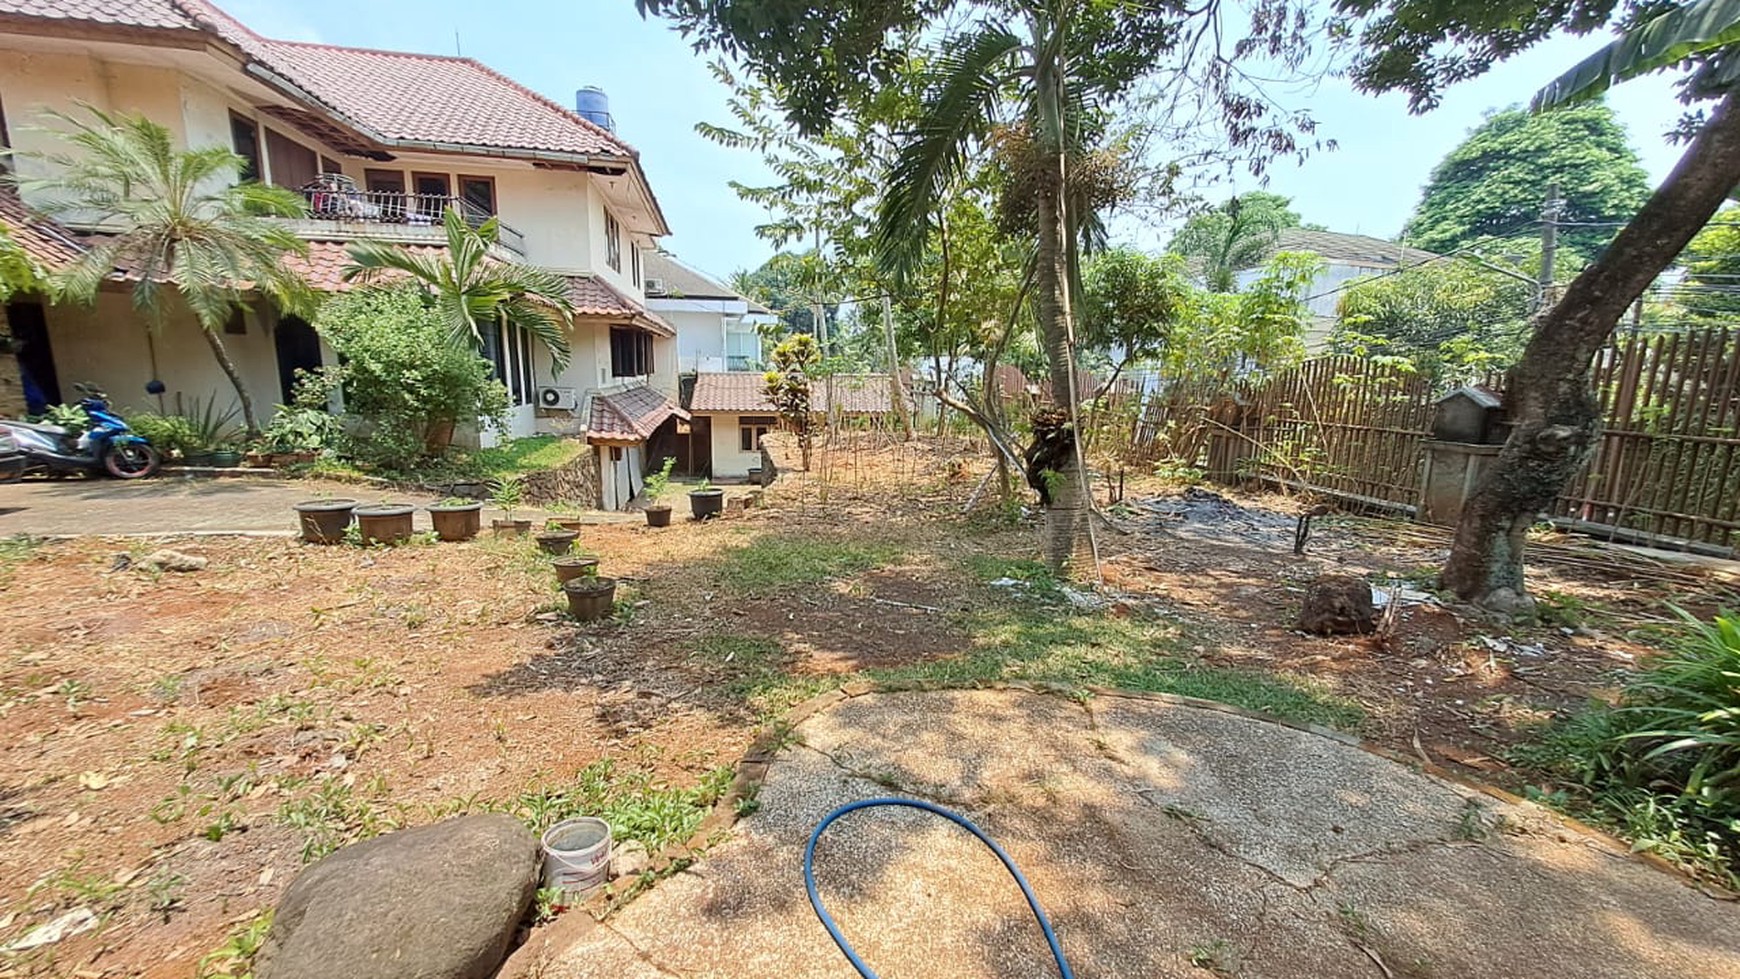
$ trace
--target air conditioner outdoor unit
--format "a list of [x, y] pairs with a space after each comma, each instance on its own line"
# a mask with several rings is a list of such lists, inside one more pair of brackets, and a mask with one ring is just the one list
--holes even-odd
[[538, 390], [538, 406], [544, 409], [573, 411], [578, 408], [579, 401], [577, 392], [574, 388], [543, 387]]
[[665, 280], [659, 277], [646, 277], [643, 282], [644, 292], [650, 296], [662, 296], [667, 292]]

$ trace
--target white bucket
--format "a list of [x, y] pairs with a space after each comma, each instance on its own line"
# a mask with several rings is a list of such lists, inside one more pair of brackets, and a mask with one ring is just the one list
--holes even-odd
[[577, 904], [607, 882], [610, 864], [611, 830], [604, 820], [592, 817], [580, 817], [559, 822], [544, 833], [542, 839], [543, 858], [542, 887], [561, 890], [561, 904]]

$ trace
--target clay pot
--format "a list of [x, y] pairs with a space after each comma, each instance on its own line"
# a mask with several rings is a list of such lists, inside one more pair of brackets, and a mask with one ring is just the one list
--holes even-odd
[[570, 581], [580, 578], [596, 576], [599, 564], [599, 558], [577, 555], [569, 555], [556, 558], [552, 563], [559, 583], [565, 585]]
[[724, 505], [724, 489], [709, 489], [692, 491], [688, 494], [694, 519], [699, 520], [704, 520], [718, 516], [722, 512]]
[[645, 510], [646, 522], [649, 527], [668, 527], [671, 521], [672, 509], [669, 505], [660, 505], [647, 506]]
[[475, 537], [480, 530], [481, 520], [480, 514], [483, 504], [478, 502], [456, 505], [434, 505], [427, 507], [439, 540], [453, 542], [466, 541]]
[[357, 507], [354, 512], [365, 544], [398, 544], [408, 539], [412, 535], [414, 507], [404, 504], [379, 504]]
[[357, 502], [354, 498], [304, 501], [293, 505], [293, 509], [298, 513], [302, 540], [310, 543], [331, 544], [342, 541], [346, 529], [351, 521]]
[[564, 555], [568, 553], [574, 541], [580, 535], [577, 530], [545, 530], [535, 535], [534, 539], [541, 550], [552, 555]]
[[570, 580], [562, 586], [568, 601], [571, 615], [575, 620], [583, 622], [596, 621], [606, 617], [612, 612], [616, 579], [586, 576]]

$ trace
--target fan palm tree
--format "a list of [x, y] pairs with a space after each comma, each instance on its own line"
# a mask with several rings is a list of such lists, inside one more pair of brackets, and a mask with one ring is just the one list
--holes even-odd
[[254, 182], [236, 183], [246, 162], [225, 146], [176, 150], [170, 130], [139, 114], [109, 113], [81, 101], [82, 117], [49, 111], [47, 118], [66, 128], [60, 134], [75, 152], [26, 154], [45, 161], [53, 176], [16, 180], [42, 211], [101, 233], [78, 259], [50, 275], [57, 293], [88, 302], [119, 268], [135, 279], [132, 301], [154, 327], [161, 324], [167, 311], [165, 286], [173, 287], [197, 319], [214, 356], [234, 389], [250, 436], [260, 431], [250, 394], [221, 337], [223, 327], [252, 294], [265, 294], [287, 313], [307, 314], [316, 304], [314, 291], [282, 261], [286, 254], [306, 254], [307, 245], [271, 217], [304, 215], [307, 203], [295, 192]]
[[452, 343], [481, 353], [485, 343], [484, 326], [520, 327], [541, 342], [551, 353], [553, 374], [565, 368], [571, 356], [567, 332], [575, 312], [567, 293], [567, 281], [556, 273], [524, 263], [490, 260], [487, 250], [499, 237], [499, 222], [492, 217], [474, 229], [455, 208], [448, 207], [442, 218], [448, 247], [441, 255], [417, 254], [396, 245], [367, 241], [353, 242], [348, 249], [352, 262], [341, 273], [346, 281], [371, 281], [396, 275], [407, 276], [426, 287], [449, 330]]
[[1537, 93], [1532, 106], [1538, 112], [1594, 97], [1613, 84], [1666, 67], [1690, 63], [1689, 90], [1694, 95], [1721, 99], [1691, 140], [1676, 167], [1610, 245], [1567, 286], [1558, 302], [1539, 317], [1525, 350], [1509, 377], [1509, 413], [1515, 426], [1489, 474], [1464, 506], [1442, 583], [1463, 597], [1503, 609], [1525, 603], [1523, 556], [1527, 530], [1589, 458], [1597, 442], [1599, 411], [1590, 384], [1591, 363], [1622, 317], [1740, 185], [1740, 0], [1699, 0], [1650, 17]]

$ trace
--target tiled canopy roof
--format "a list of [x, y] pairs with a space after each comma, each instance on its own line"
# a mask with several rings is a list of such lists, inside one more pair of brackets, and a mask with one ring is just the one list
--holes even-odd
[[84, 251], [75, 235], [52, 221], [34, 216], [13, 189], [0, 184], [0, 225], [4, 226], [10, 238], [38, 265], [46, 269], [57, 268], [78, 258]]
[[8, 15], [84, 22], [126, 27], [197, 31], [202, 28], [172, 0], [0, 0], [0, 16]]
[[[324, 241], [309, 241], [307, 257], [288, 254], [283, 259], [285, 266], [303, 275], [311, 287], [319, 291], [335, 293], [348, 291], [357, 285], [343, 281], [342, 270], [352, 263], [344, 242]], [[443, 246], [427, 245], [400, 245], [413, 254], [440, 255], [447, 251]], [[381, 278], [390, 278], [393, 274], [389, 273]]]
[[592, 396], [587, 435], [589, 441], [638, 442], [650, 438], [656, 429], [670, 417], [689, 418], [689, 414], [663, 394], [642, 384], [619, 392]]
[[257, 34], [207, 0], [0, 0], [0, 15], [159, 30], [176, 30], [215, 35], [341, 116], [387, 141], [458, 148], [474, 147], [627, 159], [636, 155], [634, 150], [606, 129], [472, 59], [271, 40]]
[[[702, 372], [697, 374], [689, 409], [696, 412], [743, 413], [773, 413], [777, 410], [767, 397], [764, 374], [752, 372]], [[811, 407], [818, 412], [838, 411], [848, 414], [881, 414], [891, 411], [892, 402], [890, 381], [887, 374], [846, 374], [817, 379], [811, 382]]]
[[618, 290], [600, 277], [592, 275], [566, 276], [568, 283], [568, 297], [575, 307], [578, 316], [628, 319], [658, 335], [668, 337], [675, 336], [675, 330], [662, 319], [647, 310], [640, 302]]

